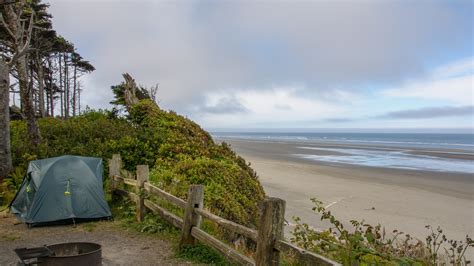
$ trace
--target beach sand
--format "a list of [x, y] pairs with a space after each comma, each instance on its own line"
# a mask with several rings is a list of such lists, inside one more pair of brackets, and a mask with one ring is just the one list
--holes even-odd
[[[464, 240], [466, 234], [474, 237], [474, 176], [469, 174], [420, 171], [369, 167], [339, 164], [331, 164], [297, 158], [290, 155], [303, 152], [293, 143], [284, 143], [225, 139], [237, 153], [246, 159], [257, 172], [267, 195], [287, 200], [286, 218], [289, 223], [285, 230], [287, 234], [292, 230], [293, 216], [298, 216], [305, 222], [317, 229], [324, 229], [328, 227], [328, 223], [322, 223], [319, 218], [311, 209], [313, 205], [310, 199], [314, 197], [322, 201], [340, 221], [363, 220], [374, 225], [379, 223], [385, 226], [387, 232], [397, 229], [423, 240], [430, 233], [424, 225], [441, 226], [449, 239]], [[472, 248], [468, 256], [471, 260], [473, 256]], [[440, 154], [439, 157], [449, 157], [449, 154]], [[465, 155], [470, 159], [470, 155]]]

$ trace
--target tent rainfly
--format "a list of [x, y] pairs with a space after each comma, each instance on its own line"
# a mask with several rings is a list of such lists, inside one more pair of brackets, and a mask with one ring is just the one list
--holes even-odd
[[74, 222], [77, 220], [90, 219], [111, 218], [111, 213], [109, 207], [105, 199], [103, 188], [102, 176], [103, 170], [102, 159], [98, 158], [66, 155], [58, 157], [32, 161], [29, 164], [27, 173], [15, 197], [10, 205], [12, 213], [16, 215], [18, 219], [31, 226], [45, 223], [58, 222]]

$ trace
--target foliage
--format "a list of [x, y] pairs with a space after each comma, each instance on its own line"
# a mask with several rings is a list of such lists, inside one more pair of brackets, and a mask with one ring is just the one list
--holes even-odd
[[16, 192], [20, 187], [22, 183], [24, 175], [24, 171], [23, 168], [19, 167], [15, 167], [10, 173], [8, 177], [0, 184], [0, 206], [8, 204], [13, 198]]
[[201, 244], [195, 244], [197, 245], [182, 247], [184, 248], [178, 252], [177, 257], [183, 259], [191, 261], [197, 263], [203, 263], [209, 265], [233, 265], [227, 261], [223, 256], [218, 253], [213, 249], [205, 245]]
[[175, 113], [162, 110], [150, 100], [143, 100], [133, 107], [128, 117], [117, 117], [114, 112], [104, 111], [89, 111], [79, 116], [64, 120], [56, 118], [39, 119], [42, 141], [36, 152], [32, 152], [27, 141], [27, 129], [24, 121], [12, 121], [11, 126], [12, 156], [13, 164], [25, 171], [27, 164], [30, 160], [59, 156], [67, 154], [100, 157], [104, 159], [104, 164], [115, 153], [121, 153], [123, 168], [133, 172], [138, 164], [148, 164], [151, 169], [151, 182], [185, 200], [189, 184], [205, 184], [205, 206], [217, 214], [245, 225], [255, 225], [257, 214], [257, 203], [263, 199], [264, 193], [255, 173], [243, 159], [235, 154], [227, 144], [216, 145], [209, 134], [203, 130], [194, 122]]
[[131, 121], [137, 125], [143, 135], [151, 136], [152, 142], [148, 142], [148, 147], [152, 147], [156, 160], [149, 179], [162, 188], [181, 198], [185, 198], [190, 184], [200, 184], [205, 185], [205, 206], [215, 213], [238, 223], [255, 226], [258, 208], [257, 203], [263, 199], [264, 193], [255, 173], [242, 158], [236, 155], [227, 144], [216, 145], [208, 133], [203, 130], [194, 122], [175, 113], [162, 110], [151, 100], [145, 99], [132, 107], [129, 116]]
[[[439, 227], [435, 232], [430, 225], [426, 228], [433, 230], [426, 239], [426, 243], [414, 238], [408, 234], [394, 230], [389, 236], [381, 225], [373, 226], [362, 221], [350, 220], [352, 230], [346, 229], [342, 223], [324, 207], [321, 201], [312, 198], [314, 205], [313, 210], [321, 216], [321, 220], [328, 220], [332, 226], [327, 230], [319, 232], [302, 222], [300, 218], [294, 217], [296, 224], [291, 241], [296, 244], [306, 249], [330, 258], [346, 265], [431, 265], [445, 264], [445, 257], [451, 265], [466, 265], [470, 263], [464, 256], [467, 249], [474, 247], [474, 242], [467, 235], [465, 242], [460, 241], [448, 240]], [[440, 248], [444, 243], [448, 243], [450, 247], [444, 257], [440, 253]]]
[[69, 154], [110, 158], [113, 152], [112, 143], [116, 141], [122, 142], [138, 134], [124, 119], [109, 119], [105, 112], [89, 112], [80, 116], [65, 120], [54, 118], [46, 118], [38, 120], [43, 139], [37, 153], [30, 155], [30, 146], [25, 140], [27, 135], [26, 126], [23, 121], [12, 121], [11, 125], [12, 155], [13, 165], [25, 168], [30, 160], [64, 155]]
[[[431, 226], [427, 224], [426, 228], [431, 230], [431, 234], [426, 237], [426, 245], [428, 249], [428, 255], [429, 261], [435, 264], [439, 261], [440, 257], [440, 249], [442, 246], [445, 252], [445, 257], [448, 258], [448, 262], [453, 265], [470, 264], [470, 261], [466, 261], [464, 256], [466, 251], [469, 247], [474, 247], [474, 241], [468, 236], [466, 236], [465, 242], [461, 241], [453, 240], [448, 240], [444, 234], [442, 229], [438, 226], [436, 230]], [[443, 247], [443, 244], [449, 244], [449, 248], [447, 249]]]

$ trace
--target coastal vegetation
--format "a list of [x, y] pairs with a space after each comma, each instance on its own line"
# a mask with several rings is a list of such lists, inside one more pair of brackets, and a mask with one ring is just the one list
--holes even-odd
[[320, 217], [321, 221], [329, 221], [331, 227], [323, 231], [318, 231], [304, 222], [298, 217], [293, 217], [296, 225], [293, 231], [292, 242], [306, 249], [325, 256], [346, 265], [467, 265], [472, 263], [464, 257], [467, 250], [474, 247], [474, 241], [467, 235], [464, 241], [448, 240], [440, 227], [434, 228], [429, 225], [425, 226], [429, 230], [429, 234], [424, 241], [415, 238], [409, 234], [396, 230], [387, 233], [384, 227], [379, 224], [374, 226], [363, 221], [351, 220], [349, 223], [352, 228], [346, 228], [343, 222], [338, 220], [330, 211], [326, 209], [321, 201], [313, 198], [314, 206], [312, 210]]
[[[121, 154], [125, 169], [132, 171], [137, 164], [148, 164], [151, 170], [150, 180], [162, 188], [175, 195], [184, 199], [190, 184], [201, 184], [206, 186], [206, 199], [205, 206], [218, 215], [245, 225], [255, 227], [258, 208], [257, 204], [264, 198], [264, 193], [256, 174], [242, 158], [234, 153], [226, 143], [216, 144], [208, 134], [192, 121], [171, 111], [162, 110], [154, 101], [147, 97], [126, 107], [131, 111], [121, 116], [116, 111], [98, 111], [88, 110], [80, 115], [66, 120], [52, 117], [39, 119], [38, 123], [42, 134], [42, 140], [37, 149], [32, 151], [28, 138], [27, 124], [23, 121], [11, 121], [12, 159], [15, 169], [2, 185], [0, 200], [6, 203], [11, 199], [13, 194], [26, 170], [27, 163], [32, 160], [69, 154], [100, 157], [106, 162], [115, 152]], [[118, 87], [126, 88], [127, 82], [114, 87], [116, 92]], [[121, 93], [116, 94], [116, 101], [120, 102]], [[134, 89], [147, 91], [142, 88]]]
[[[28, 130], [25, 121], [11, 121], [12, 160], [14, 168], [0, 186], [0, 207], [10, 202], [23, 179], [29, 161], [68, 154], [101, 157], [106, 162], [116, 153], [121, 153], [123, 168], [131, 172], [139, 164], [146, 164], [150, 166], [150, 181], [171, 193], [185, 199], [190, 184], [205, 184], [205, 206], [214, 213], [233, 221], [255, 228], [258, 215], [258, 204], [265, 196], [256, 174], [240, 156], [236, 155], [226, 143], [216, 144], [207, 132], [203, 130], [194, 122], [171, 111], [162, 110], [152, 99], [146, 89], [137, 87], [131, 78], [134, 90], [133, 97], [140, 95], [140, 99], [134, 97], [134, 103], [127, 105], [124, 92], [130, 83], [125, 82], [112, 88], [116, 96], [114, 100], [116, 107], [112, 111], [87, 109], [80, 115], [66, 119], [49, 117], [39, 119], [38, 123], [42, 137], [41, 142], [36, 149], [32, 149], [28, 137]], [[150, 215], [146, 217], [143, 223], [131, 223], [133, 206], [126, 202], [117, 203], [113, 200], [114, 217], [123, 221], [123, 225], [143, 233], [157, 233], [173, 243], [179, 233], [160, 219]], [[226, 260], [204, 244], [177, 251], [177, 257], [199, 263], [221, 263]], [[203, 225], [216, 234], [222, 235], [230, 240], [233, 236], [228, 235], [214, 226], [206, 224]], [[104, 167], [106, 177], [108, 169]]]
[[[4, 177], [8, 175], [12, 167], [10, 144], [10, 129], [9, 124], [11, 110], [15, 110], [15, 116], [25, 119], [28, 133], [25, 137], [29, 140], [30, 150], [36, 149], [41, 143], [41, 134], [37, 119], [52, 116], [67, 118], [81, 113], [81, 93], [83, 89], [80, 77], [95, 70], [94, 66], [80, 55], [73, 44], [55, 31], [52, 21], [52, 16], [48, 11], [49, 5], [40, 0], [21, 0], [17, 1], [0, 1], [0, 151], [0, 184]], [[20, 107], [16, 106], [16, 99], [19, 95]], [[14, 102], [10, 108], [10, 96]], [[15, 82], [10, 82], [10, 77], [13, 77]]]
[[[209, 134], [192, 121], [171, 111], [162, 110], [152, 99], [147, 89], [137, 87], [133, 79], [125, 74], [125, 82], [112, 87], [115, 97], [114, 102], [117, 106], [112, 110], [87, 110], [80, 115], [67, 119], [47, 117], [37, 120], [43, 139], [37, 149], [30, 149], [26, 121], [12, 121], [12, 159], [14, 167], [10, 174], [0, 186], [0, 205], [9, 202], [22, 181], [27, 165], [30, 160], [70, 154], [101, 157], [105, 160], [109, 158], [115, 153], [120, 153], [126, 170], [133, 171], [136, 165], [145, 164], [150, 166], [150, 181], [165, 190], [184, 199], [190, 184], [202, 184], [206, 186], [205, 206], [218, 215], [247, 226], [256, 227], [257, 205], [265, 196], [256, 174], [241, 156], [236, 155], [227, 143], [215, 144]], [[444, 262], [454, 265], [465, 265], [469, 264], [464, 255], [467, 249], [473, 247], [473, 241], [468, 237], [463, 241], [448, 240], [441, 229], [434, 229], [424, 241], [418, 240], [406, 233], [395, 231], [387, 233], [381, 225], [372, 226], [362, 221], [350, 221], [351, 229], [346, 228], [331, 212], [325, 209], [320, 201], [313, 199], [315, 205], [313, 209], [322, 219], [330, 222], [332, 227], [322, 232], [318, 232], [296, 217], [296, 227], [293, 232], [292, 242], [304, 248], [332, 259], [346, 265], [356, 264], [365, 265], [383, 264], [388, 265], [436, 265]], [[124, 221], [124, 226], [131, 227], [142, 233], [160, 234], [169, 239], [176, 239], [177, 231], [155, 216], [147, 216], [143, 223], [130, 222], [134, 219], [134, 205], [123, 201], [114, 205], [114, 215], [119, 219]], [[206, 246], [199, 245], [176, 253], [178, 257], [200, 263], [221, 263], [225, 260]], [[286, 258], [285, 262], [292, 265], [291, 258]], [[133, 87], [134, 93], [127, 92]]]

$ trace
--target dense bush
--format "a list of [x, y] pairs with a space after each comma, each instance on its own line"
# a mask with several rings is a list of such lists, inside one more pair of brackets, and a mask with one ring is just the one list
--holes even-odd
[[11, 121], [12, 158], [14, 166], [21, 167], [26, 167], [28, 162], [31, 160], [64, 155], [68, 154], [109, 158], [114, 151], [112, 143], [117, 142], [124, 143], [128, 139], [137, 137], [137, 132], [125, 119], [115, 118], [109, 118], [107, 112], [98, 112], [90, 111], [80, 116], [65, 120], [54, 118], [45, 118], [38, 121], [42, 137], [42, 141], [38, 149], [32, 149], [27, 140], [27, 134], [26, 123], [23, 121]]
[[195, 123], [188, 119], [174, 113], [161, 110], [150, 100], [143, 100], [132, 108], [130, 115], [130, 119], [147, 132], [148, 135], [153, 135], [153, 140], [163, 140], [162, 144], [151, 143], [148, 145], [156, 147], [158, 152], [156, 162], [151, 174], [151, 180], [163, 188], [184, 199], [190, 184], [202, 184], [206, 186], [205, 193], [205, 205], [217, 214], [242, 224], [254, 224], [257, 216], [257, 203], [263, 199], [264, 193], [255, 173], [242, 158], [236, 155], [227, 144], [216, 145], [208, 133], [203, 130]]
[[132, 108], [127, 118], [116, 117], [113, 112], [101, 111], [90, 111], [80, 116], [64, 120], [56, 118], [39, 119], [39, 124], [42, 136], [42, 143], [35, 151], [28, 145], [26, 125], [23, 121], [12, 121], [12, 157], [14, 165], [25, 171], [28, 162], [32, 160], [69, 154], [76, 155], [102, 157], [105, 161], [115, 153], [121, 154], [125, 169], [133, 171], [138, 164], [148, 164], [151, 168], [151, 181], [168, 191], [184, 199], [190, 184], [205, 184], [205, 206], [217, 214], [246, 225], [253, 225], [257, 216], [257, 203], [263, 199], [264, 193], [255, 173], [242, 158], [236, 155], [226, 143], [216, 145], [209, 134], [192, 121], [175, 113], [162, 110], [150, 100], [142, 100]]

